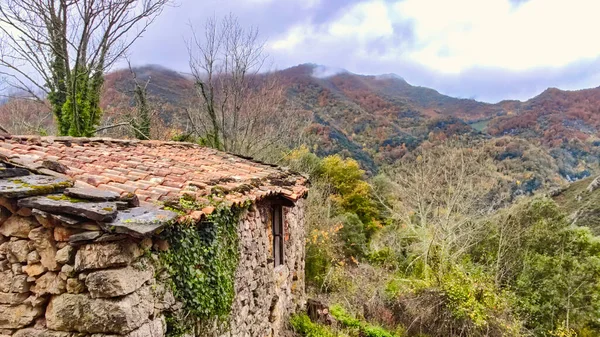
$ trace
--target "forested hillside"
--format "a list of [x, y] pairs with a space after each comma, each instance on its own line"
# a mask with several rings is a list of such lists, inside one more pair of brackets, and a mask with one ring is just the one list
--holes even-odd
[[[343, 72], [327, 77], [315, 77], [320, 66], [305, 64], [275, 72], [280, 84], [284, 87], [297, 112], [309, 115], [309, 121], [303, 125], [302, 142], [308, 144], [314, 152], [321, 156], [336, 154], [356, 159], [369, 174], [376, 174], [381, 167], [391, 164], [417, 148], [455, 137], [484, 140], [488, 143], [497, 138], [493, 152], [497, 161], [523, 173], [533, 189], [542, 185], [542, 180], [554, 179], [556, 185], [588, 176], [594, 170], [600, 156], [600, 139], [597, 132], [600, 127], [600, 88], [572, 92], [550, 89], [527, 101], [505, 101], [495, 104], [484, 103], [469, 99], [459, 99], [443, 95], [432, 89], [413, 86], [396, 75], [366, 76]], [[156, 121], [161, 137], [175, 137], [189, 131], [190, 123], [186, 111], [195, 104], [193, 82], [190, 77], [158, 66], [135, 67], [138, 81], [147, 83], [148, 96], [156, 113]], [[105, 125], [115, 124], [134, 104], [132, 74], [127, 68], [107, 74], [102, 103], [105, 110]], [[519, 168], [519, 163], [530, 163]]]

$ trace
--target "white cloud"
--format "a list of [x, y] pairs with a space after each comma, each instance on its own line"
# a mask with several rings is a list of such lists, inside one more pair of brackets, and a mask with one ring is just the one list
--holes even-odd
[[[308, 21], [291, 27], [269, 45], [273, 52], [285, 54], [307, 54], [305, 50], [333, 50], [337, 48], [346, 48], [349, 43], [353, 45], [351, 58], [358, 58], [371, 62], [388, 62], [392, 61], [416, 63], [434, 71], [446, 73], [459, 73], [471, 68], [488, 67], [519, 71], [536, 68], [563, 67], [578, 61], [595, 58], [600, 55], [600, 43], [597, 43], [596, 33], [600, 28], [600, 21], [596, 18], [600, 10], [600, 0], [530, 0], [516, 6], [509, 0], [408, 0], [393, 2], [369, 0], [351, 6], [342, 13], [325, 24], [315, 25]], [[411, 24], [414, 39], [406, 44], [399, 42], [394, 26]]]
[[287, 2], [301, 5], [302, 8], [307, 9], [313, 8], [317, 6], [321, 3], [321, 0], [245, 0], [245, 4], [253, 5], [261, 5], [270, 4], [276, 2], [282, 2], [287, 1]]
[[292, 51], [296, 48], [308, 47], [313, 48], [319, 46], [326, 48], [326, 45], [333, 47], [341, 42], [350, 42], [359, 45], [364, 45], [372, 40], [384, 37], [391, 37], [394, 33], [391, 20], [388, 16], [389, 13], [388, 8], [383, 1], [371, 1], [357, 4], [353, 6], [346, 12], [334, 20], [325, 24], [319, 26], [313, 25], [309, 22], [305, 22], [292, 27], [282, 36], [273, 40], [270, 44], [270, 48], [274, 50]]

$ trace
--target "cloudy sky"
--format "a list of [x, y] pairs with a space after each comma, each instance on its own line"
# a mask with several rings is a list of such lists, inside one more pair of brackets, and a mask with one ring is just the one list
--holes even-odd
[[268, 52], [277, 68], [281, 69], [303, 63], [314, 63], [362, 74], [380, 74], [395, 73], [414, 85], [427, 86], [449, 95], [491, 102], [507, 99], [527, 99], [550, 87], [572, 90], [600, 86], [599, 0], [329, 0], [177, 0], [177, 5], [166, 9], [131, 52], [131, 60], [137, 64], [158, 64], [182, 71], [187, 70], [187, 54], [185, 40], [189, 35], [191, 24], [201, 29], [207, 17], [220, 17], [232, 12], [247, 26], [256, 26], [267, 43]]

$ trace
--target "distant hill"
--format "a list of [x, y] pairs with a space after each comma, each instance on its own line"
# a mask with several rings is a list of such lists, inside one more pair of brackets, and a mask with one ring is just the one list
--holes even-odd
[[[311, 146], [321, 155], [337, 153], [356, 158], [369, 172], [376, 172], [379, 166], [392, 163], [425, 142], [435, 142], [459, 135], [484, 138], [509, 136], [524, 139], [547, 150], [556, 161], [561, 175], [568, 181], [588, 176], [600, 157], [600, 88], [572, 91], [549, 89], [525, 102], [513, 100], [492, 104], [447, 96], [429, 88], [413, 86], [397, 75], [364, 76], [342, 71], [324, 77], [323, 67], [312, 64], [303, 64], [276, 72], [288, 91], [288, 96], [314, 115], [309, 131]], [[160, 105], [162, 119], [175, 127], [186, 120], [183, 111], [193, 93], [193, 83], [187, 76], [160, 66], [150, 65], [134, 69], [140, 81], [150, 80], [148, 87], [152, 101]], [[133, 84], [129, 70], [120, 70], [107, 74], [103, 102], [108, 115], [119, 113], [119, 106], [130, 104]]]

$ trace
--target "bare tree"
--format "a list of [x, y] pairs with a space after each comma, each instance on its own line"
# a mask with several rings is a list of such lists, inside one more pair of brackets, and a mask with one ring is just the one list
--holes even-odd
[[404, 236], [398, 242], [411, 242], [410, 250], [439, 276], [443, 274], [445, 267], [441, 262], [455, 261], [466, 253], [479, 240], [483, 226], [480, 220], [481, 216], [489, 213], [496, 208], [500, 200], [494, 200], [492, 192], [498, 183], [493, 163], [483, 150], [478, 148], [469, 148], [451, 142], [448, 144], [438, 145], [430, 149], [420, 151], [414, 158], [403, 161], [386, 172], [390, 179], [375, 180], [375, 194], [390, 214], [400, 225], [398, 235]]
[[[121, 137], [133, 135], [136, 138], [142, 140], [148, 140], [154, 137], [160, 137], [160, 131], [154, 129], [164, 126], [162, 121], [158, 115], [158, 110], [155, 102], [150, 102], [148, 95], [148, 86], [152, 80], [150, 76], [144, 81], [140, 80], [129, 59], [127, 59], [128, 67], [132, 82], [133, 89], [127, 92], [127, 95], [123, 94], [126, 98], [124, 101], [117, 99], [114, 101], [121, 101], [116, 108], [118, 112], [116, 118], [110, 118], [110, 108], [107, 112], [109, 117], [104, 119], [103, 124], [95, 131], [114, 136]], [[133, 107], [130, 99], [128, 95], [133, 96]]]
[[293, 133], [298, 117], [286, 97], [286, 91], [277, 76], [266, 71], [265, 66], [267, 59], [264, 49], [264, 43], [260, 38], [257, 28], [244, 29], [233, 15], [229, 15], [219, 22], [213, 18], [208, 20], [205, 26], [204, 36], [200, 37], [193, 29], [193, 38], [188, 43], [190, 69], [195, 81], [197, 98], [187, 112], [193, 133], [203, 138], [207, 145], [230, 152], [251, 156], [255, 156], [284, 141]]
[[44, 99], [35, 92], [40, 91], [46, 95], [57, 121], [59, 133], [63, 135], [86, 136], [92, 135], [100, 119], [99, 97], [105, 71], [115, 63], [141, 35], [171, 0], [0, 0], [0, 33], [2, 33], [2, 45], [0, 57], [0, 73], [9, 79], [13, 86], [27, 92], [41, 101]]

